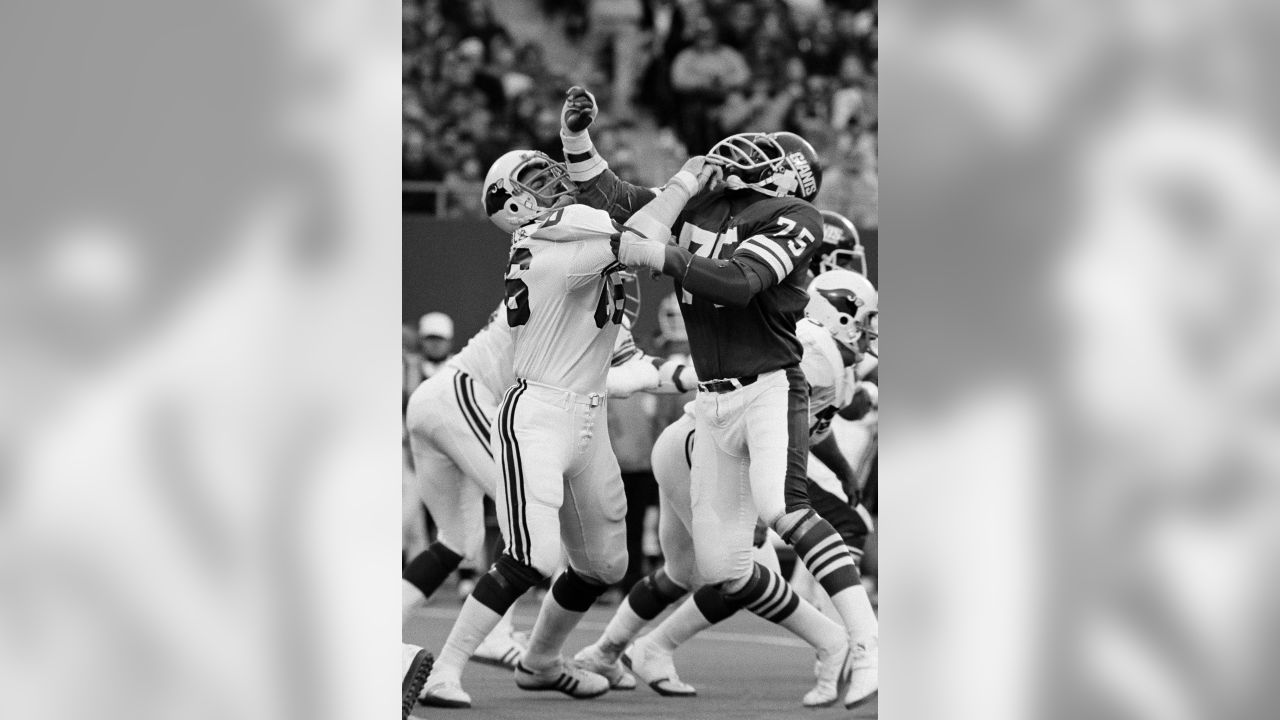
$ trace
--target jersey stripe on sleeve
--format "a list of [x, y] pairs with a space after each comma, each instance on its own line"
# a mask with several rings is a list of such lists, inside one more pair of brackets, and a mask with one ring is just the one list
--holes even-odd
[[791, 257], [766, 236], [762, 235], [757, 235], [745, 240], [738, 249], [750, 254], [766, 264], [775, 273], [775, 281], [780, 281], [791, 273], [794, 268], [794, 263]]

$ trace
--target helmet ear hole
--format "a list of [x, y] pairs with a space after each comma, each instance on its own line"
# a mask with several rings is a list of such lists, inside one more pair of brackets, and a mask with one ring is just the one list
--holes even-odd
[[511, 212], [518, 212], [519, 208], [518, 204], [513, 201], [508, 204], [508, 210]]

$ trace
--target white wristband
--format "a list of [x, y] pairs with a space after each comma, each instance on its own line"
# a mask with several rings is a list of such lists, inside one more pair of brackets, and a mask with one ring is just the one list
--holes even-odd
[[587, 128], [577, 133], [571, 133], [566, 129], [562, 128], [560, 134], [563, 150], [568, 154], [584, 154], [593, 150], [593, 144]]
[[690, 197], [696, 193], [699, 185], [697, 177], [692, 173], [685, 170], [681, 170], [672, 177], [671, 181], [678, 184], [684, 189]]

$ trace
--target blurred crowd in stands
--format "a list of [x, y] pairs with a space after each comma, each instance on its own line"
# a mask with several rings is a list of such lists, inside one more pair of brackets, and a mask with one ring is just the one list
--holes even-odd
[[[530, 147], [560, 158], [559, 113], [565, 90], [575, 83], [590, 88], [602, 105], [601, 119], [591, 131], [598, 147], [620, 176], [657, 185], [688, 155], [704, 152], [719, 138], [736, 132], [790, 130], [809, 139], [828, 165], [818, 205], [847, 214], [859, 227], [877, 227], [877, 10], [869, 0], [540, 0], [531, 22], [508, 28], [490, 0], [403, 0], [403, 163], [405, 180], [435, 181], [458, 190], [456, 201], [439, 205], [447, 213], [472, 212], [477, 185], [494, 159], [511, 148]], [[552, 44], [566, 41], [573, 51], [558, 63], [548, 59]]]

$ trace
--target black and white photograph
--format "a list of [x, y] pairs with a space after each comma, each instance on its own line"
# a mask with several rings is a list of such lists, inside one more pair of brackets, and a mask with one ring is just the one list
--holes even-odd
[[[25, 720], [351, 720], [422, 719], [1269, 720], [1280, 716], [1280, 454], [1280, 202], [1280, 5], [1262, 0], [269, 0], [9, 1], [0, 10], [0, 715]], [[882, 304], [892, 333], [879, 341]]]
[[[445, 2], [407, 0], [404, 5], [404, 341], [406, 449], [403, 615], [406, 658], [418, 656], [416, 708], [472, 709], [509, 717], [780, 717], [809, 708], [876, 718], [879, 632], [876, 611], [878, 336], [877, 15], [873, 2]], [[530, 690], [592, 702], [530, 702]]]

